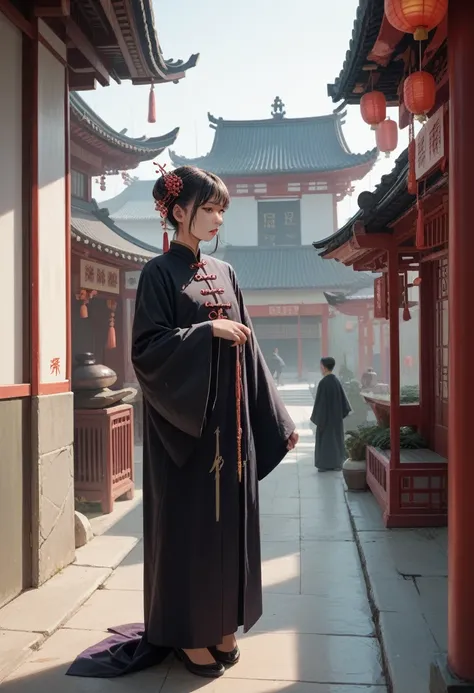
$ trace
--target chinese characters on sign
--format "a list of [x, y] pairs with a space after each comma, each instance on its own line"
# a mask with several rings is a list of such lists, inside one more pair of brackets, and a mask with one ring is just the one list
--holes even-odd
[[438, 165], [444, 157], [444, 110], [442, 106], [427, 122], [415, 138], [416, 155], [415, 164], [415, 171], [417, 180], [421, 179]]
[[299, 315], [299, 305], [269, 305], [269, 316], [280, 316], [284, 317], [295, 316]]
[[119, 269], [88, 260], [81, 259], [80, 266], [80, 288], [106, 292], [105, 293], [120, 294], [120, 273]]
[[260, 246], [270, 246], [299, 245], [301, 241], [300, 212], [300, 200], [290, 200], [286, 201], [276, 200], [274, 201], [260, 201], [258, 204], [258, 242]]
[[56, 357], [51, 359], [50, 364], [50, 374], [52, 375], [59, 376], [60, 374], [60, 357]]

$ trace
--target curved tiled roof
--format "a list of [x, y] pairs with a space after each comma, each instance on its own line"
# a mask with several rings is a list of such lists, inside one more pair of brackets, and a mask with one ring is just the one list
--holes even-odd
[[70, 92], [70, 106], [72, 118], [80, 125], [86, 128], [96, 136], [128, 154], [134, 154], [139, 156], [142, 161], [148, 160], [162, 153], [165, 148], [171, 146], [175, 141], [179, 132], [178, 127], [170, 132], [160, 136], [149, 138], [144, 137], [140, 138], [132, 138], [118, 132], [113, 129], [93, 111], [91, 107], [85, 102], [77, 92]]
[[375, 162], [377, 155], [376, 148], [359, 155], [351, 153], [344, 138], [342, 130], [342, 114], [336, 114], [306, 118], [275, 118], [262, 120], [238, 121], [226, 121], [221, 118], [217, 119], [209, 114], [210, 125], [216, 132], [211, 151], [205, 156], [193, 159], [188, 159], [170, 151], [170, 156], [175, 166], [191, 165], [206, 169], [223, 176], [293, 173], [312, 173], [338, 171], [363, 165], [367, 166], [363, 176]]
[[240, 286], [243, 290], [316, 289], [353, 289], [369, 285], [372, 281], [371, 276], [360, 273], [354, 273], [353, 270], [335, 261], [326, 261], [313, 251], [312, 246], [291, 246], [275, 248], [243, 247], [229, 246], [224, 251], [222, 259], [230, 264], [235, 270]]
[[125, 232], [115, 225], [104, 210], [99, 209], [95, 201], [86, 202], [73, 197], [71, 211], [71, 228], [74, 239], [112, 256], [116, 257], [143, 265], [161, 252], [158, 248], [145, 243]]

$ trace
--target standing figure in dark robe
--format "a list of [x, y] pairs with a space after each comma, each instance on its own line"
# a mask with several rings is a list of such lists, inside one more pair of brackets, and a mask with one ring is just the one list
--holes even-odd
[[343, 420], [351, 413], [351, 408], [344, 390], [339, 380], [334, 374], [335, 360], [331, 357], [323, 357], [320, 363], [322, 378], [318, 385], [311, 421], [316, 427], [315, 458], [315, 466], [320, 472], [340, 470], [346, 457], [345, 450]]
[[278, 348], [275, 348], [272, 354], [271, 367], [272, 365], [272, 373], [278, 386], [280, 385], [282, 372], [285, 366], [285, 362], [284, 361], [279, 354]]
[[[229, 201], [228, 190], [218, 176], [190, 167], [182, 167], [161, 176], [152, 190], [158, 209], [177, 232], [168, 252], [150, 261], [142, 271], [136, 297], [132, 360], [143, 395], [144, 438], [143, 473], [144, 544], [144, 626], [142, 639], [131, 652], [126, 642], [112, 650], [112, 665], [109, 653], [85, 652], [68, 673], [77, 675], [114, 676], [156, 663], [164, 653], [173, 650], [191, 672], [206, 677], [222, 676], [225, 666], [234, 664], [240, 659], [235, 633], [241, 625], [247, 632], [262, 615], [261, 555], [260, 550], [258, 482], [269, 474], [296, 444], [298, 437], [257, 344], [234, 271], [227, 263], [200, 253], [199, 243], [216, 237]], [[121, 636], [137, 634], [137, 629], [121, 627], [112, 631]]]

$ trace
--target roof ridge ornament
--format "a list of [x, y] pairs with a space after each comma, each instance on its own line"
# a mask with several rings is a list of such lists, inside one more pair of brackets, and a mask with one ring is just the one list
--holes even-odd
[[284, 111], [285, 104], [284, 104], [279, 96], [276, 96], [271, 106], [272, 110], [271, 114], [273, 118], [279, 120], [283, 119], [286, 114], [286, 111]]

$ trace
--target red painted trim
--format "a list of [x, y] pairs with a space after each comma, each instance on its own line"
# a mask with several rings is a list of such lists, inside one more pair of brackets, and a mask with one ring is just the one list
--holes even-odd
[[33, 23], [29, 21], [7, 0], [0, 0], [0, 10], [11, 23], [30, 38], [35, 37], [35, 31]]
[[[391, 444], [390, 469], [396, 469], [400, 464], [400, 353], [399, 328], [399, 296], [400, 286], [397, 249], [393, 248], [388, 254], [388, 276], [390, 332], [389, 336], [390, 350], [390, 436]], [[398, 488], [390, 488], [388, 503], [388, 514], [396, 513], [399, 509], [398, 505], [399, 501]]]
[[48, 383], [40, 383], [38, 395], [48, 395], [64, 393], [71, 391], [71, 384], [69, 380], [65, 381]]
[[65, 259], [66, 283], [66, 379], [71, 381], [72, 365], [72, 347], [71, 292], [71, 178], [70, 155], [70, 120], [68, 71], [66, 67], [65, 72], [64, 114], [65, 136]]
[[30, 58], [28, 62], [29, 68], [26, 72], [31, 74], [31, 95], [30, 104], [31, 108], [30, 133], [30, 174], [31, 186], [30, 209], [30, 306], [31, 362], [31, 392], [33, 396], [39, 394], [40, 372], [39, 295], [39, 207], [38, 167], [39, 163], [38, 144], [38, 123], [39, 101], [38, 93], [39, 71], [39, 45], [37, 40], [32, 40], [29, 47]]
[[21, 398], [30, 396], [31, 392], [31, 386], [28, 384], [17, 384], [15, 385], [5, 385], [0, 386], [0, 400]]

